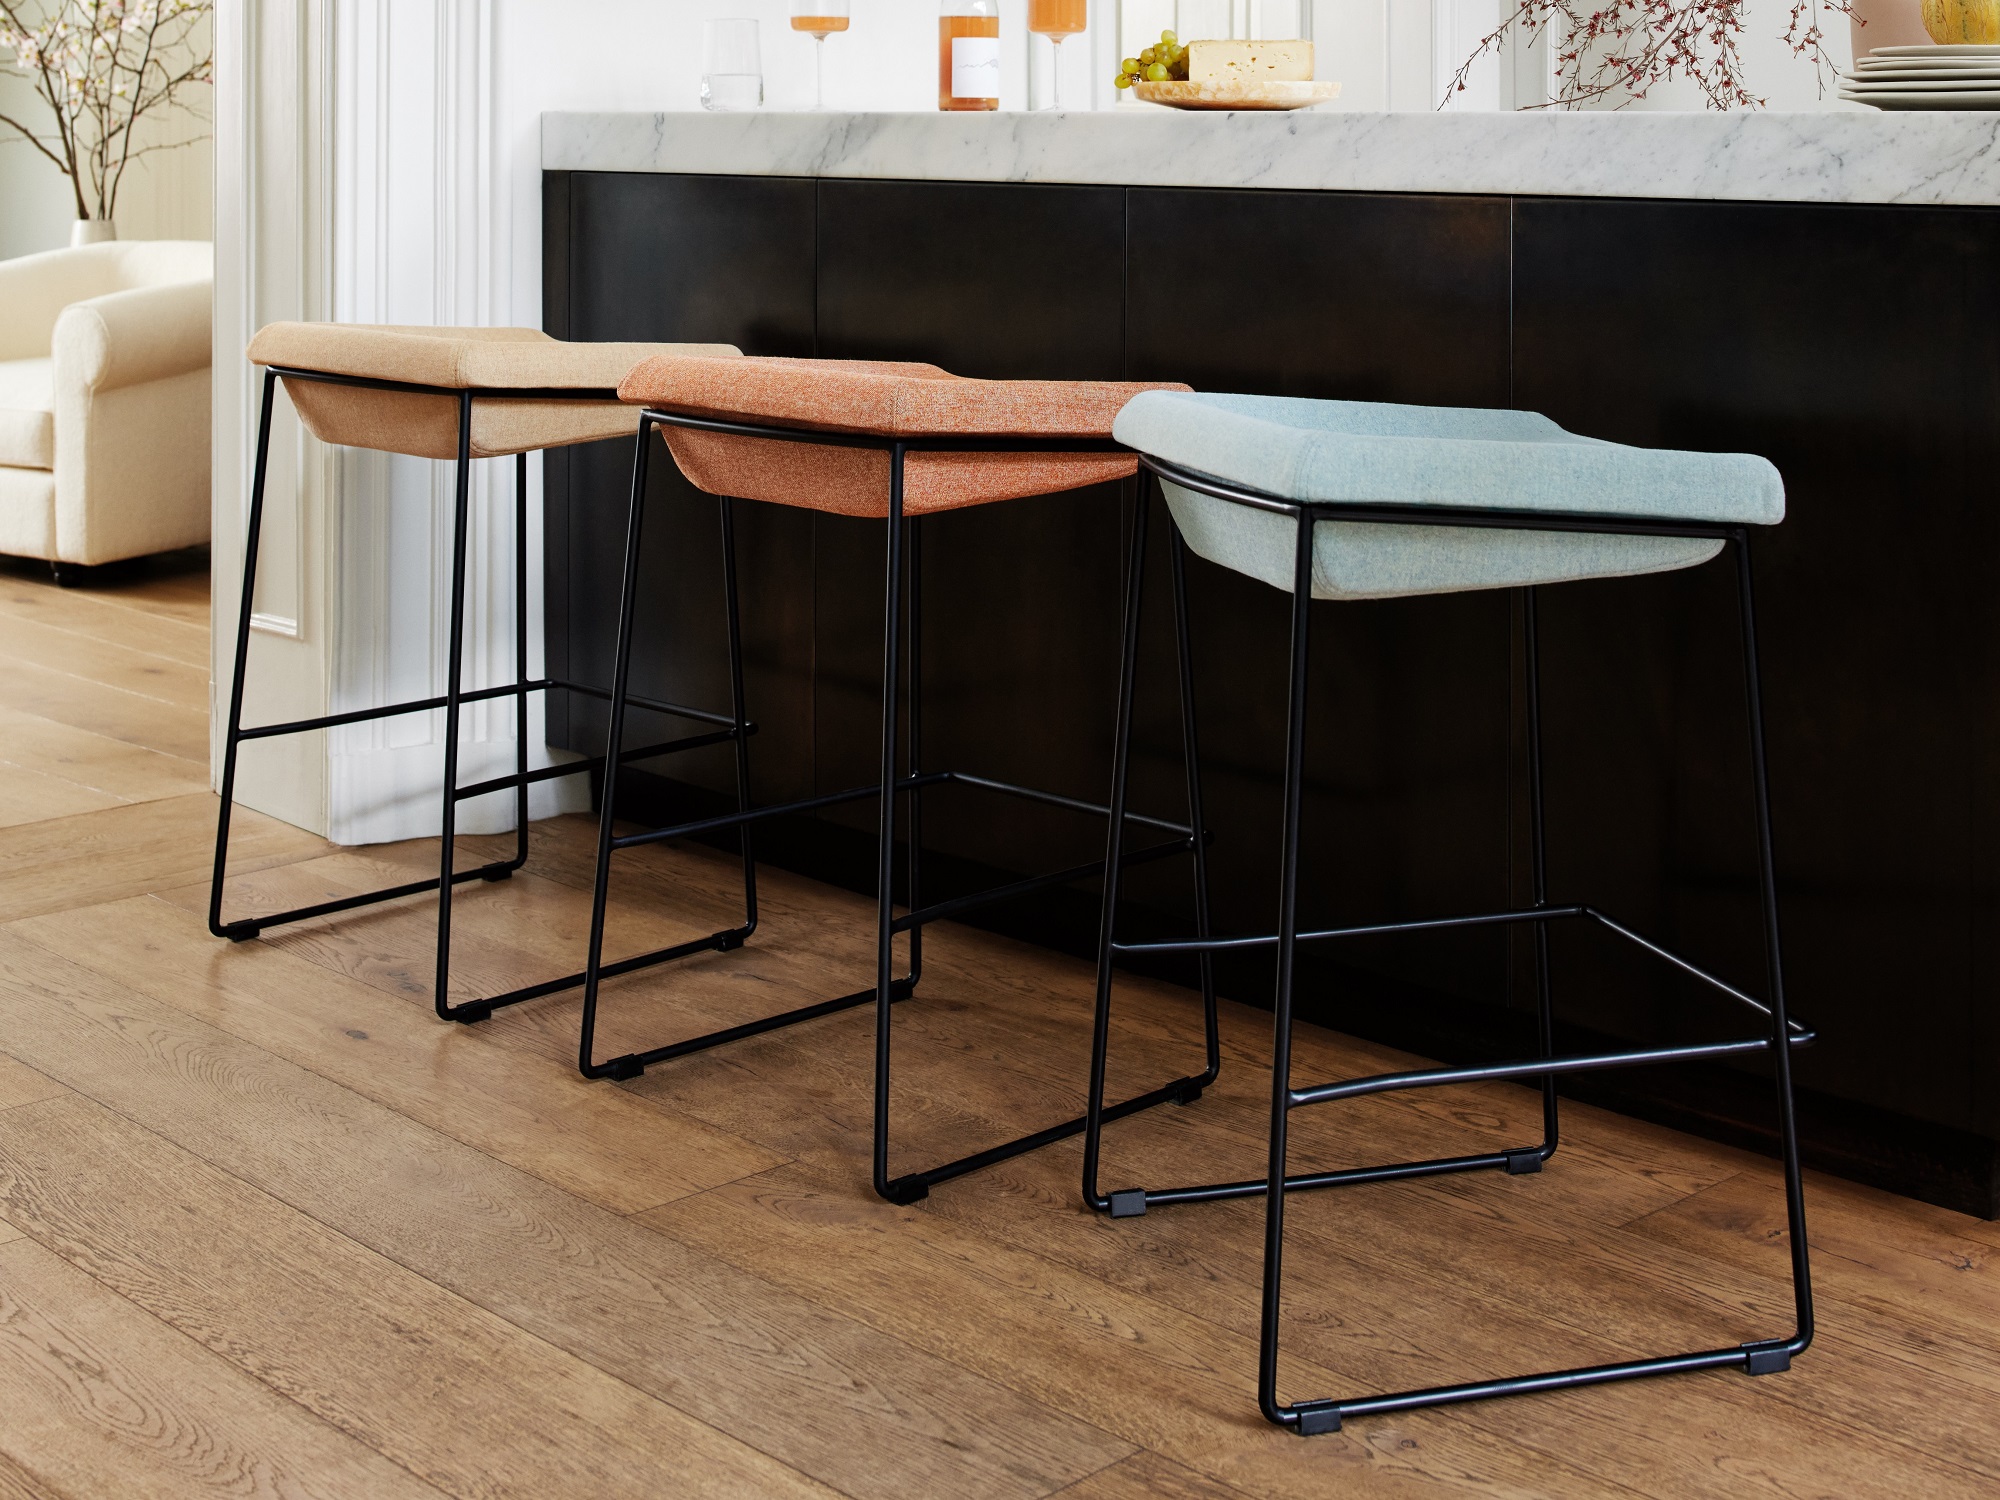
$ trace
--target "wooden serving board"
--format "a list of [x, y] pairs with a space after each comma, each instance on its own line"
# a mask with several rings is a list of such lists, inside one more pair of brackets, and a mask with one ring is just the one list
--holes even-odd
[[1134, 85], [1134, 93], [1141, 101], [1186, 109], [1227, 110], [1288, 110], [1312, 107], [1338, 97], [1341, 86], [1338, 82], [1282, 81], [1219, 84], [1172, 81], [1142, 82]]

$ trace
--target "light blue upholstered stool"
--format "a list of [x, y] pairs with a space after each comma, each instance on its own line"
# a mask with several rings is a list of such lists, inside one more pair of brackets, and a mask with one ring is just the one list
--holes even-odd
[[[1118, 1219], [1163, 1206], [1261, 1195], [1267, 1207], [1258, 1400], [1267, 1418], [1304, 1434], [1337, 1430], [1347, 1417], [1710, 1367], [1774, 1374], [1811, 1343], [1813, 1322], [1799, 1158], [1793, 1116], [1790, 1051], [1813, 1040], [1811, 1029], [1787, 1015], [1782, 981], [1748, 539], [1750, 529], [1784, 517], [1783, 483], [1772, 464], [1756, 456], [1639, 449], [1575, 436], [1535, 413], [1157, 391], [1137, 396], [1117, 417], [1114, 433], [1159, 480], [1173, 520], [1173, 568], [1182, 569], [1182, 549], [1293, 594], [1279, 910], [1274, 934], [1121, 944], [1115, 934], [1148, 503], [1143, 486], [1127, 571], [1125, 628], [1084, 1164], [1085, 1201]], [[1558, 1148], [1557, 1076], [1599, 1069], [1762, 1053], [1773, 1061], [1781, 1128], [1797, 1321], [1791, 1336], [1684, 1354], [1360, 1398], [1279, 1401], [1277, 1371], [1285, 1193], [1304, 1189], [1496, 1167], [1513, 1175], [1539, 1170]], [[1546, 893], [1535, 602], [1539, 585], [1695, 567], [1728, 547], [1734, 550], [1740, 602], [1767, 968], [1763, 997], [1748, 994], [1588, 905], [1551, 903]], [[1533, 905], [1510, 911], [1301, 932], [1296, 916], [1311, 599], [1381, 598], [1503, 587], [1521, 589], [1524, 618]], [[1113, 958], [1134, 953], [1213, 953], [1276, 947], [1274, 1068], [1267, 1176], [1256, 1181], [1100, 1193], [1098, 1187]], [[1507, 923], [1529, 923], [1536, 933], [1540, 1052], [1532, 1061], [1389, 1074], [1296, 1087], [1290, 1078], [1294, 964], [1298, 942]], [[1555, 1053], [1546, 924], [1557, 919], [1593, 922], [1761, 1016], [1756, 1035], [1697, 1045], [1575, 1056]], [[1380, 1092], [1497, 1079], [1542, 1081], [1544, 1139], [1519, 1149], [1378, 1167], [1287, 1175], [1287, 1124], [1291, 1110]]]

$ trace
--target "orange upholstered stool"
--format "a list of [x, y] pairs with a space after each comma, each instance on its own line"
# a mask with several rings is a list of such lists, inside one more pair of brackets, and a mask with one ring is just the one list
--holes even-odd
[[[974, 380], [925, 364], [757, 358], [718, 361], [667, 354], [647, 360], [626, 377], [619, 394], [641, 409], [611, 705], [610, 747], [618, 754], [630, 673], [646, 478], [658, 430], [681, 471], [696, 488], [721, 498], [726, 529], [731, 505], [743, 500], [804, 508], [882, 524], [886, 543], [880, 773], [875, 785], [621, 837], [615, 832], [617, 776], [605, 777], [585, 997], [584, 1069], [598, 1076], [631, 1077], [654, 1062], [871, 1002], [876, 1005], [874, 1187], [893, 1202], [915, 1202], [934, 1184], [1080, 1132], [1081, 1116], [943, 1165], [890, 1177], [888, 1132], [891, 1006], [914, 992], [920, 972], [923, 925], [974, 906], [1099, 876], [1101, 861], [925, 907], [921, 895], [921, 798], [925, 789], [954, 784], [1107, 817], [1108, 807], [960, 771], [920, 768], [920, 525], [929, 514], [1120, 481], [1136, 474], [1136, 458], [1111, 436], [1112, 420], [1129, 399], [1144, 391], [1187, 387], [1137, 383]], [[599, 1063], [591, 1055], [603, 926], [611, 855], [618, 848], [737, 826], [744, 831], [746, 898], [754, 914], [754, 867], [749, 860], [748, 826], [762, 818], [870, 799], [877, 805], [877, 949], [874, 982], [864, 989], [755, 1022]], [[1191, 780], [1187, 822], [1131, 817], [1164, 837], [1126, 861], [1193, 854], [1198, 918], [1205, 928], [1206, 902], [1198, 791]], [[1123, 1102], [1114, 1111], [1125, 1115], [1169, 1100], [1192, 1101], [1212, 1078], [1216, 1052], [1213, 985], [1203, 965], [1210, 1044], [1209, 1068]], [[897, 794], [909, 795], [908, 910], [899, 916], [891, 894]], [[893, 973], [893, 943], [899, 932], [910, 935], [910, 973]], [[906, 706], [910, 764], [899, 774], [899, 724]], [[1137, 610], [1135, 561], [1128, 559], [1127, 611]], [[907, 643], [911, 666], [907, 706], [899, 702]], [[1183, 699], [1192, 714], [1182, 651]]]
[[[863, 517], [888, 517], [893, 442], [960, 441], [988, 437], [1109, 442], [1114, 416], [1136, 393], [1186, 387], [1142, 383], [976, 380], [957, 377], [928, 364], [751, 358], [732, 361], [726, 372], [707, 359], [660, 355], [637, 366], [620, 387], [623, 398], [668, 413], [869, 437], [867, 447], [779, 441], [668, 425], [663, 433], [683, 474], [703, 491]], [[1057, 452], [1047, 448], [1006, 451], [946, 451], [920, 447], [907, 452], [903, 465], [902, 511], [905, 517], [1072, 489], [1125, 478], [1136, 472], [1136, 458], [1122, 452]]]

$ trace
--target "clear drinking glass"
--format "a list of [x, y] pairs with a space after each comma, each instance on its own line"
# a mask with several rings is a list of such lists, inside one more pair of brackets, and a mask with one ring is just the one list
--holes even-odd
[[751, 18], [717, 18], [703, 22], [704, 65], [700, 101], [704, 109], [715, 111], [753, 110], [763, 104], [763, 94], [758, 21]]
[[1045, 35], [1050, 39], [1052, 94], [1050, 109], [1062, 109], [1061, 88], [1061, 62], [1060, 45], [1067, 37], [1084, 32], [1088, 24], [1088, 0], [1029, 0], [1028, 29], [1033, 34]]
[[791, 0], [791, 28], [795, 31], [811, 34], [815, 42], [815, 91], [813, 107], [816, 111], [824, 109], [823, 88], [823, 57], [824, 43], [828, 35], [850, 29], [850, 0]]

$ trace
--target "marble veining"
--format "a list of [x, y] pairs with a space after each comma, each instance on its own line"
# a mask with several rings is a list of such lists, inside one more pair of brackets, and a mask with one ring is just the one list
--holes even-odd
[[1289, 113], [1202, 113], [1130, 109], [1068, 114], [550, 113], [542, 117], [542, 166], [547, 169], [1011, 182], [1081, 183], [1931, 205], [2000, 203], [2000, 113], [1836, 111], [1817, 113], [1369, 113], [1320, 110]]

